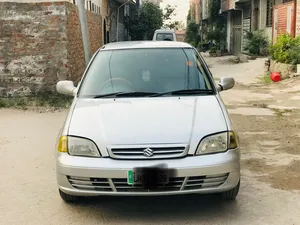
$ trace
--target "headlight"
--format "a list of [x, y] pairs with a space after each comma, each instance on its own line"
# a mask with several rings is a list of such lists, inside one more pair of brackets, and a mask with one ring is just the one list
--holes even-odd
[[227, 151], [229, 149], [233, 149], [237, 148], [238, 144], [237, 143], [237, 139], [235, 133], [232, 131], [228, 132], [225, 132], [217, 134], [212, 135], [204, 138], [200, 143], [197, 149], [196, 154], [196, 155], [223, 152]]
[[83, 138], [64, 136], [62, 136], [59, 141], [58, 146], [58, 151], [68, 153], [73, 156], [77, 156], [96, 157], [101, 157], [101, 156], [97, 147], [93, 142], [87, 139]]

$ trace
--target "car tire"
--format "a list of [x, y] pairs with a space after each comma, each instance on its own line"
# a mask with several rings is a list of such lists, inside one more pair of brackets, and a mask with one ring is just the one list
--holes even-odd
[[240, 180], [237, 185], [238, 186], [236, 186], [232, 189], [225, 192], [222, 192], [220, 195], [223, 200], [235, 200], [239, 192], [240, 186]]
[[70, 195], [63, 192], [59, 189], [59, 192], [60, 196], [64, 201], [68, 203], [73, 202], [79, 199], [78, 198], [77, 196]]

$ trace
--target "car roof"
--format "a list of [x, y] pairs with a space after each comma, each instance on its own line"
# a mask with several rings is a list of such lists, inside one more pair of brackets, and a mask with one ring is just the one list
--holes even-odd
[[159, 29], [154, 32], [156, 33], [175, 33], [175, 31], [173, 30], [163, 29]]
[[193, 48], [192, 46], [187, 43], [176, 41], [125, 41], [123, 42], [119, 42], [109, 43], [105, 45], [101, 48], [101, 51], [110, 50], [133, 49], [143, 49], [148, 48], [146, 49], [157, 48]]

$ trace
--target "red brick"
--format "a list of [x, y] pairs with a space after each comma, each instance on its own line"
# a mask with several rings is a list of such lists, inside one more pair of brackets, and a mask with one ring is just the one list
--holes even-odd
[[50, 6], [54, 4], [51, 2], [43, 2], [43, 6]]

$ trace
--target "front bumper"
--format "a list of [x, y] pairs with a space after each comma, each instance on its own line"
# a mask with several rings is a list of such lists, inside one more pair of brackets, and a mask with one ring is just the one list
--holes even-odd
[[[223, 153], [199, 156], [190, 156], [180, 159], [156, 160], [116, 160], [109, 158], [95, 158], [77, 157], [71, 156], [65, 153], [59, 153], [57, 156], [57, 180], [59, 189], [68, 194], [79, 196], [118, 195], [136, 196], [155, 195], [172, 195], [198, 193], [216, 193], [226, 191], [232, 189], [238, 184], [240, 177], [240, 154], [238, 149], [234, 149]], [[150, 167], [163, 163], [167, 164], [168, 168], [176, 170], [175, 177], [170, 178], [170, 183], [155, 190], [145, 190], [138, 186], [132, 186], [127, 184], [127, 172], [137, 167]]]

